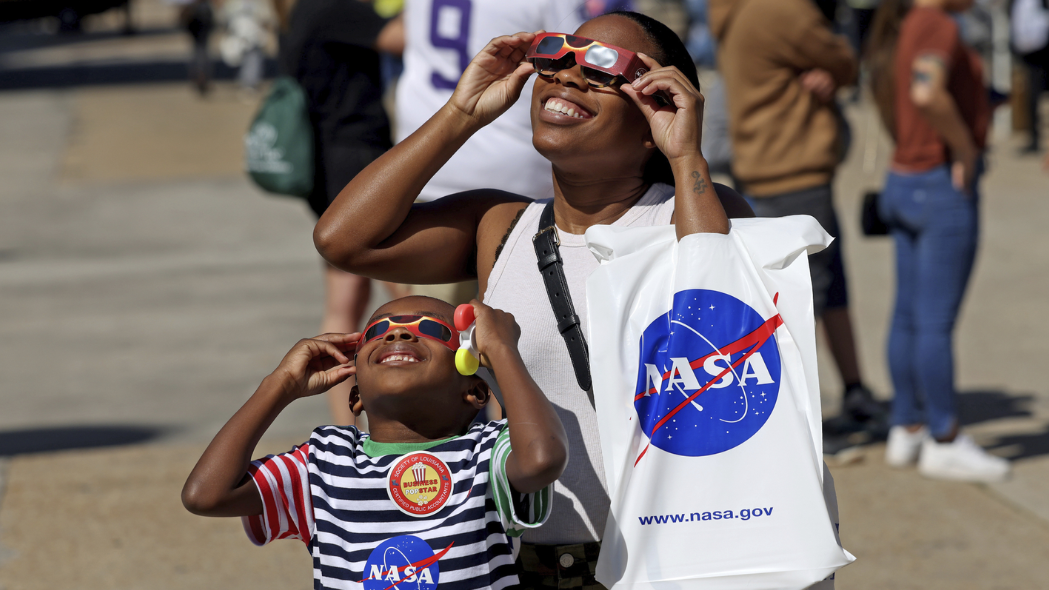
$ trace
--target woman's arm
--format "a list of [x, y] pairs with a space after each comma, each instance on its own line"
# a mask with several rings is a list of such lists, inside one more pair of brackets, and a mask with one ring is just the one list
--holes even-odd
[[968, 192], [971, 187], [979, 152], [972, 134], [962, 118], [956, 103], [947, 88], [947, 66], [938, 54], [929, 53], [917, 56], [912, 65], [912, 77], [909, 96], [923, 117], [944, 140], [949, 147], [952, 160], [951, 172], [953, 185], [958, 191]]
[[349, 378], [355, 371], [344, 351], [355, 345], [360, 334], [329, 334], [302, 340], [288, 353], [274, 372], [265, 378], [254, 394], [222, 428], [202, 455], [185, 483], [182, 493], [182, 501], [187, 510], [197, 515], [226, 517], [256, 515], [262, 513], [262, 501], [248, 473], [248, 467], [258, 441], [282, 410], [295, 399], [321, 393]]
[[[750, 209], [738, 194], [723, 186], [716, 189], [710, 177], [708, 164], [700, 151], [704, 98], [683, 73], [675, 67], [663, 67], [648, 55], [638, 54], [651, 70], [629, 85], [623, 85], [622, 89], [635, 101], [650, 123], [654, 142], [669, 160], [675, 179], [676, 198], [674, 218], [678, 239], [696, 233], [729, 233], [728, 212], [746, 214]], [[653, 97], [658, 91], [671, 98], [669, 104], [661, 104]]]
[[315, 243], [322, 256], [334, 265], [348, 271], [386, 280], [406, 282], [446, 282], [470, 278], [470, 260], [476, 246], [476, 232], [481, 218], [493, 207], [516, 200], [512, 195], [496, 191], [473, 191], [425, 205], [412, 206], [423, 187], [473, 133], [496, 118], [517, 100], [532, 68], [521, 62], [534, 33], [519, 33], [494, 39], [468, 66], [449, 102], [418, 130], [358, 174], [343, 190], [318, 222], [314, 234]]
[[512, 315], [474, 300], [473, 304], [476, 316], [476, 340], [482, 363], [494, 371], [503, 395], [512, 450], [506, 461], [506, 474], [514, 490], [521, 493], [533, 493], [553, 483], [561, 474], [567, 464], [568, 456], [567, 437], [562, 424], [552, 406], [526, 369], [517, 345], [520, 335], [520, 329]]

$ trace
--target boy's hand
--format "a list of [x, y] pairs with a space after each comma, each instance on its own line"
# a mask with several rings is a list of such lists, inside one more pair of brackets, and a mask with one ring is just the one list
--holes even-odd
[[361, 333], [344, 334], [330, 333], [310, 338], [302, 339], [288, 352], [271, 376], [280, 380], [282, 388], [287, 396], [289, 401], [322, 393], [344, 381], [357, 372], [352, 356]]
[[488, 355], [509, 349], [516, 353], [518, 341], [520, 336], [520, 329], [511, 313], [492, 308], [475, 299], [470, 302], [474, 309], [476, 325], [474, 335], [474, 341], [480, 356], [481, 363], [488, 368], [492, 368]]

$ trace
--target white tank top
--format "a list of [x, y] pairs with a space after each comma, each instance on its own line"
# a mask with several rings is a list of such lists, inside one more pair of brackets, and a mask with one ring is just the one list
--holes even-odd
[[[488, 305], [512, 313], [522, 329], [519, 348], [530, 374], [554, 406], [568, 434], [569, 461], [565, 472], [555, 484], [551, 515], [546, 526], [525, 532], [523, 540], [530, 543], [562, 545], [598, 541], [603, 533], [610, 502], [607, 493], [596, 414], [585, 392], [578, 387], [566, 345], [556, 326], [556, 322], [537, 263], [532, 238], [538, 231], [539, 219], [548, 199], [529, 204], [511, 233], [492, 270], [483, 300]], [[572, 234], [559, 230], [560, 252], [571, 297], [585, 335], [589, 324], [585, 281], [600, 264], [586, 247], [584, 235]], [[655, 183], [629, 211], [611, 225], [621, 227], [640, 227], [670, 224], [674, 208], [674, 187]]]

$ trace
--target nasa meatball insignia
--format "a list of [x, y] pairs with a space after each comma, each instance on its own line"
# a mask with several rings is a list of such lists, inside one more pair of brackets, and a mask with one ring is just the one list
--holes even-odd
[[696, 457], [718, 454], [743, 444], [762, 428], [776, 405], [780, 384], [781, 362], [774, 332], [783, 323], [779, 314], [767, 320], [743, 301], [719, 291], [692, 289], [675, 293], [672, 309], [652, 322], [642, 334], [634, 403], [642, 430], [655, 447], [675, 455]]
[[418, 590], [436, 590], [440, 575], [439, 560], [451, 549], [452, 543], [436, 554], [426, 541], [414, 535], [401, 535], [384, 541], [372, 551], [365, 565], [363, 584], [364, 590], [391, 590], [396, 587]]

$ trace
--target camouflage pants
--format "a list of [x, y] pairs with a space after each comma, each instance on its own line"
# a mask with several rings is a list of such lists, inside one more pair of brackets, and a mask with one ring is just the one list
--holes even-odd
[[601, 543], [590, 543], [558, 546], [552, 545], [536, 545], [523, 543], [517, 562], [520, 570], [521, 588], [529, 590], [560, 590], [564, 589], [583, 590], [606, 590], [594, 577]]

